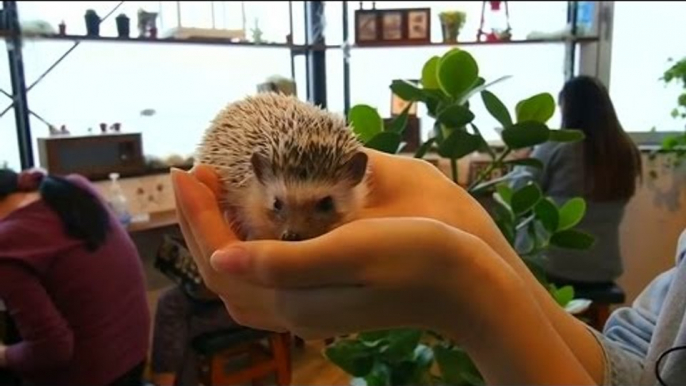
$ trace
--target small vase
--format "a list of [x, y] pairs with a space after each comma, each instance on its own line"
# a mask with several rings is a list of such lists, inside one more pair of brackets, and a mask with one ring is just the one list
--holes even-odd
[[96, 12], [92, 10], [88, 10], [84, 16], [86, 25], [87, 33], [88, 36], [99, 36], [100, 17], [98, 16]]
[[118, 35], [118, 37], [123, 38], [129, 38], [130, 36], [130, 19], [124, 14], [120, 14], [116, 19], [116, 23]]
[[442, 27], [443, 43], [456, 43], [459, 35], [460, 29], [458, 23], [441, 22]]

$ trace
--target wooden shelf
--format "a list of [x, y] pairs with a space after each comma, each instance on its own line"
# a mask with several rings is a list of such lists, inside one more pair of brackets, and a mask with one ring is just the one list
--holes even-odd
[[428, 43], [424, 42], [410, 43], [404, 41], [396, 43], [392, 42], [373, 42], [353, 45], [355, 49], [377, 48], [399, 48], [422, 47], [449, 47], [470, 46], [483, 45], [481, 46], [498, 45], [512, 45], [535, 44], [552, 44], [572, 42], [573, 43], [590, 43], [599, 41], [598, 37], [582, 37], [570, 38], [538, 39], [527, 39], [489, 42], [483, 41], [459, 41], [455, 43], [433, 42]]

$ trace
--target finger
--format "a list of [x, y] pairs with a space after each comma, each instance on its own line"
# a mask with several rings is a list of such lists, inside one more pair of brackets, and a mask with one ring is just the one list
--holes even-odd
[[208, 187], [213, 193], [215, 197], [219, 197], [221, 193], [221, 186], [220, 182], [219, 177], [215, 169], [208, 165], [204, 164], [196, 164], [189, 172], [199, 181]]
[[195, 179], [191, 174], [182, 172], [174, 172], [173, 177], [178, 190], [178, 196], [182, 211], [199, 249], [199, 253], [207, 260], [215, 250], [228, 245], [238, 240], [232, 229], [225, 222], [215, 197], [210, 189]]
[[399, 265], [405, 263], [418, 266], [425, 265], [432, 256], [436, 237], [441, 237], [443, 225], [430, 219], [404, 219], [373, 219], [356, 221], [340, 227], [320, 237], [302, 242], [287, 242], [268, 240], [240, 243], [231, 248], [220, 250], [211, 257], [211, 264], [216, 271], [234, 274], [244, 279], [266, 287], [297, 288], [339, 285], [360, 285], [381, 279], [391, 283], [398, 280], [400, 275], [415, 275], [412, 269], [403, 270]]

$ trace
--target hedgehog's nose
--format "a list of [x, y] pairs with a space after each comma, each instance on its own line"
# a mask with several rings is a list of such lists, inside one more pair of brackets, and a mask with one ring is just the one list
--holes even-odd
[[302, 239], [301, 235], [297, 233], [289, 231], [285, 231], [280, 238], [284, 241], [301, 241]]

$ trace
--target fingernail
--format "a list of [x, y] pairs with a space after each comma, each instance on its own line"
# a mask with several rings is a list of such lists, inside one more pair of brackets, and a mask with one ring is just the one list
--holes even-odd
[[210, 263], [215, 270], [230, 273], [239, 273], [243, 272], [248, 268], [250, 255], [246, 249], [234, 246], [218, 250], [212, 255]]

